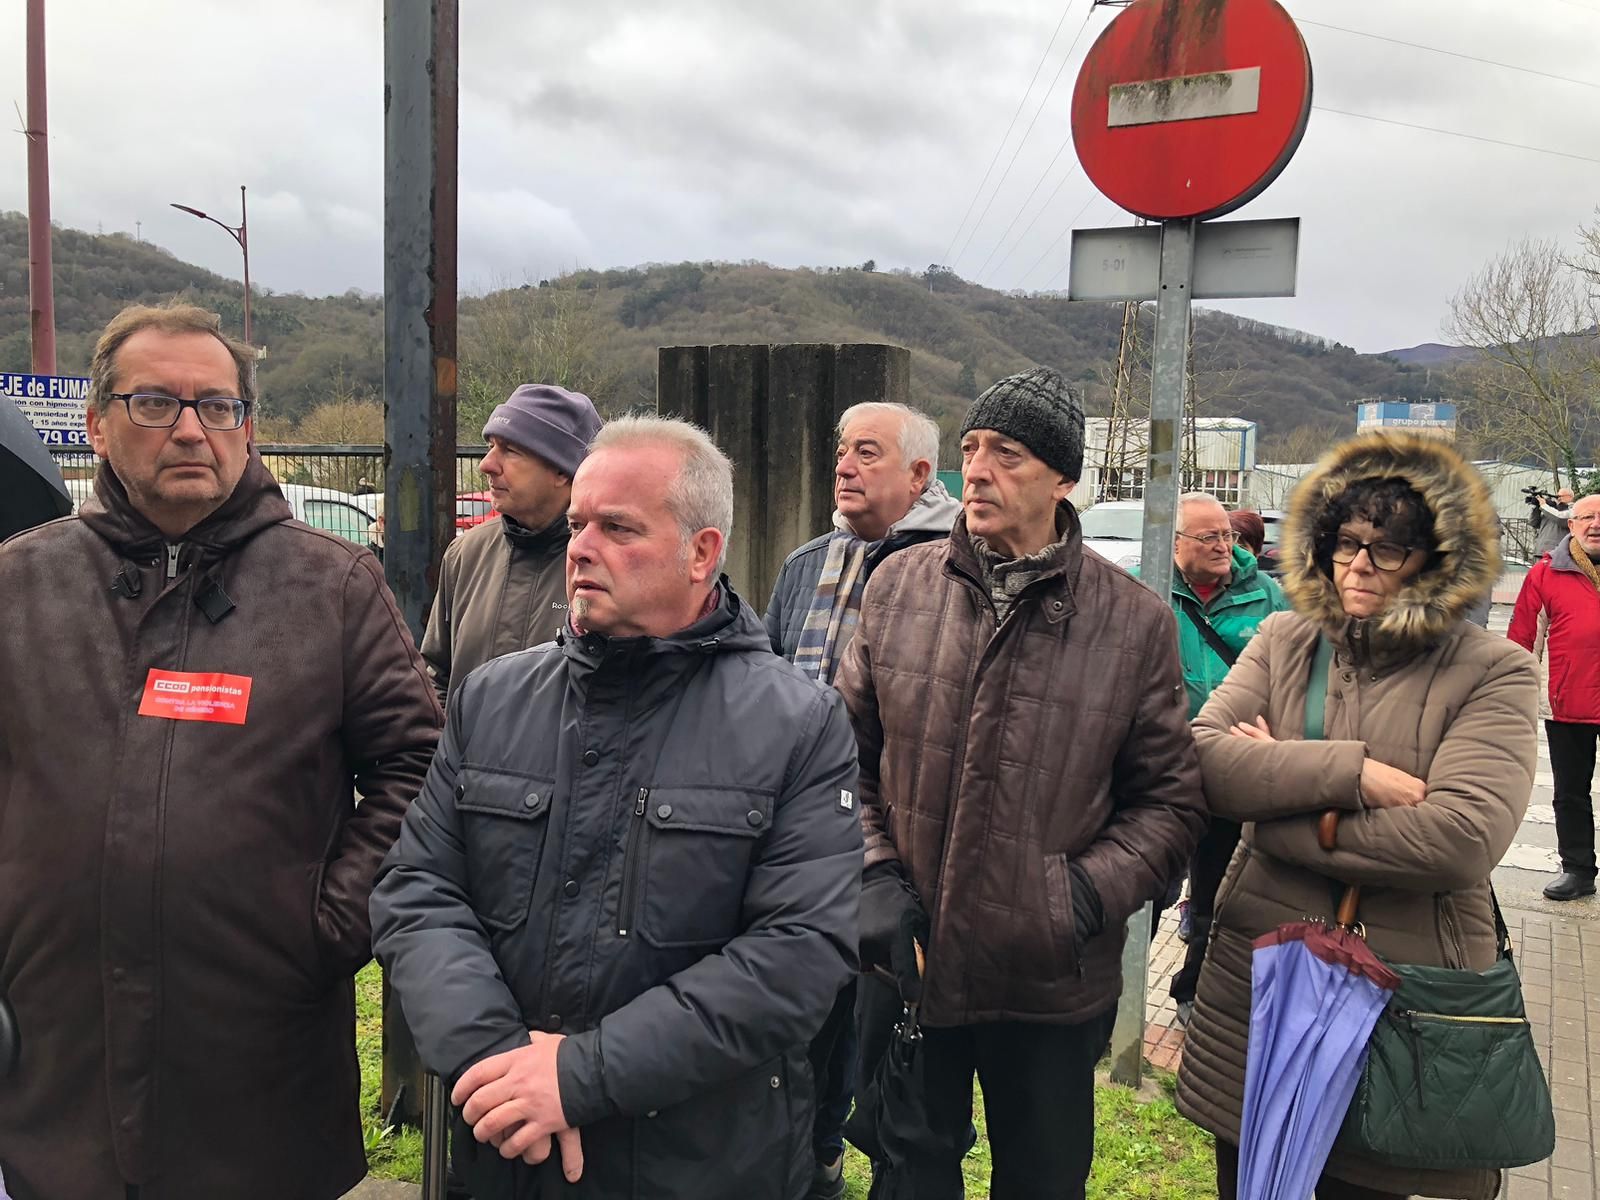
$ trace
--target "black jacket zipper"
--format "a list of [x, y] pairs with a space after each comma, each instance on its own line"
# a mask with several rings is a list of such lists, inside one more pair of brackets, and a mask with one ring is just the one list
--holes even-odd
[[649, 787], [641, 787], [638, 791], [632, 817], [624, 846], [622, 891], [619, 903], [617, 931], [618, 935], [625, 938], [630, 935], [636, 901], [639, 849], [649, 793]]

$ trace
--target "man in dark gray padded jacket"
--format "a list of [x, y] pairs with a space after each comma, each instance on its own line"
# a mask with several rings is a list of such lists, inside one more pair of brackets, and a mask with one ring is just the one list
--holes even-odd
[[453, 1090], [455, 1167], [476, 1200], [523, 1200], [556, 1196], [797, 1200], [811, 1182], [811, 1080], [805, 1050], [855, 966], [861, 858], [854, 743], [840, 699], [773, 654], [762, 622], [719, 576], [732, 516], [731, 464], [700, 430], [681, 422], [641, 416], [608, 424], [574, 478], [567, 559], [570, 622], [554, 644], [500, 657], [471, 673], [452, 694], [445, 737], [374, 893], [375, 949], [399, 994], [423, 1059]]

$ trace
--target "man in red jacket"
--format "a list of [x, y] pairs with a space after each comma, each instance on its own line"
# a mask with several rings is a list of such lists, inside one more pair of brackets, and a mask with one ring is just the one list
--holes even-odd
[[1577, 500], [1568, 523], [1570, 535], [1530, 570], [1519, 593], [1508, 637], [1532, 651], [1540, 613], [1547, 615], [1551, 715], [1545, 725], [1555, 783], [1554, 805], [1562, 874], [1544, 889], [1546, 899], [1564, 901], [1596, 893], [1595, 839], [1590, 791], [1600, 733], [1600, 494]]

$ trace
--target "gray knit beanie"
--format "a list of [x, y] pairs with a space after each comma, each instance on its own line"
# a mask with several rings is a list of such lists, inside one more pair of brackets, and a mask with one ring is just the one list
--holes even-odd
[[550, 385], [522, 385], [503, 403], [496, 407], [483, 428], [483, 437], [498, 436], [536, 455], [556, 470], [571, 478], [587, 455], [588, 447], [601, 428], [601, 420], [588, 396]]
[[1084, 446], [1084, 416], [1080, 396], [1055, 370], [1040, 367], [998, 380], [973, 402], [960, 429], [961, 436], [974, 429], [990, 429], [1019, 441], [1053, 469], [1075, 483], [1081, 478]]

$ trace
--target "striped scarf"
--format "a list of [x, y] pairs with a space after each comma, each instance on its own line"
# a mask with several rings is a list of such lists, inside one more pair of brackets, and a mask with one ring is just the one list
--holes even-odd
[[1600, 571], [1590, 559], [1582, 547], [1578, 538], [1574, 535], [1570, 540], [1570, 551], [1575, 563], [1591, 583], [1600, 592]]
[[831, 537], [819, 581], [801, 631], [792, 662], [809, 676], [825, 684], [832, 684], [843, 650], [848, 646], [857, 624], [866, 577], [867, 543], [847, 532], [838, 532]]

